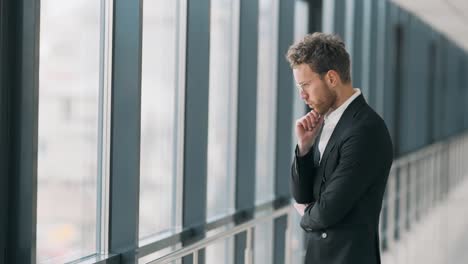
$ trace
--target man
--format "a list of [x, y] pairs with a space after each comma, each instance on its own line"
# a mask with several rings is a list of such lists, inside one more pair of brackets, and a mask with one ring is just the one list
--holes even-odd
[[314, 264], [371, 264], [380, 263], [379, 236], [379, 217], [384, 192], [393, 157], [393, 146], [386, 125], [379, 115], [367, 104], [359, 89], [353, 88], [350, 76], [350, 60], [344, 44], [337, 36], [320, 33], [305, 36], [300, 42], [290, 47], [287, 54], [287, 58], [293, 70], [294, 78], [300, 90], [300, 96], [312, 110], [296, 121], [295, 128], [297, 143], [290, 181], [292, 195], [296, 201], [295, 208], [302, 216], [300, 224], [307, 234], [307, 250], [305, 263]]

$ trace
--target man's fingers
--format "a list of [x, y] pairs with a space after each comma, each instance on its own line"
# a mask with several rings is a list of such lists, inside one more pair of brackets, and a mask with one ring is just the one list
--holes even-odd
[[303, 118], [299, 119], [297, 122], [297, 126], [301, 126], [304, 130], [308, 130], [308, 126], [306, 120]]
[[312, 123], [307, 116], [304, 116], [303, 118], [303, 122], [306, 130], [310, 130], [311, 126], [312, 128]]
[[319, 117], [319, 116], [315, 111], [311, 111], [307, 114], [312, 116], [315, 118], [313, 119], [318, 119]]
[[311, 130], [316, 126], [316, 122], [314, 118], [311, 116], [307, 115], [306, 117], [308, 120], [310, 124], [309, 130]]
[[318, 114], [318, 113], [314, 111], [311, 111], [296, 121], [296, 125], [300, 125], [299, 124], [303, 127], [303, 129], [307, 131], [311, 131], [317, 127], [323, 121], [323, 117]]

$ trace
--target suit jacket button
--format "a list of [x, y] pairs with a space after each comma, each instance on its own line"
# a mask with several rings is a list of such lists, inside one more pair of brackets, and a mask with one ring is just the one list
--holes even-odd
[[325, 239], [327, 238], [327, 233], [325, 232], [323, 232], [321, 236], [324, 240]]

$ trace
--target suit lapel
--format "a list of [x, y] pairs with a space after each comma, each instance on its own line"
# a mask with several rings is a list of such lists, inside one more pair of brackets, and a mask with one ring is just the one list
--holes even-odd
[[320, 164], [325, 165], [327, 160], [330, 153], [334, 148], [336, 144], [345, 130], [349, 128], [352, 121], [355, 115], [362, 106], [366, 103], [362, 94], [361, 94], [347, 107], [337, 124], [328, 142], [321, 160]]

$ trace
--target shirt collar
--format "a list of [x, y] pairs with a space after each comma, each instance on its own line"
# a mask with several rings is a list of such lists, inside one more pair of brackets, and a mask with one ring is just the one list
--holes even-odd
[[354, 88], [354, 91], [353, 95], [348, 98], [341, 106], [334, 110], [330, 110], [324, 117], [325, 122], [328, 123], [337, 123], [346, 109], [351, 103], [354, 99], [361, 95], [361, 92], [359, 88]]

